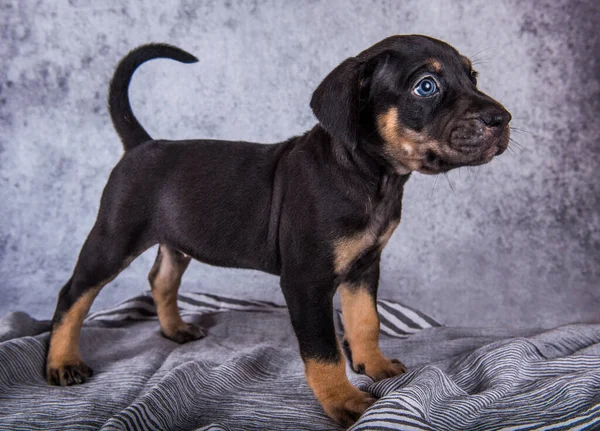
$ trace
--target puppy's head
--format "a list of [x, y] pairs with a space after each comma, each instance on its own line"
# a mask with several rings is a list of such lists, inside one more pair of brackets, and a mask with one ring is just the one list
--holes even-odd
[[416, 171], [428, 174], [442, 173], [461, 166], [484, 164], [505, 151], [509, 142], [509, 122], [512, 116], [501, 104], [477, 89], [477, 75], [468, 59], [446, 43], [426, 36], [410, 35], [387, 38], [356, 56], [346, 60], [330, 73], [314, 92], [311, 102], [311, 107], [322, 126], [334, 137], [353, 149], [359, 147], [383, 162], [389, 164], [400, 174]]

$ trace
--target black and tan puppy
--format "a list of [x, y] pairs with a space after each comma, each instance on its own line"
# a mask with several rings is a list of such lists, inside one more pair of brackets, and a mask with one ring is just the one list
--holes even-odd
[[339, 289], [345, 327], [344, 345], [354, 369], [378, 380], [405, 372], [404, 365], [383, 355], [378, 346], [379, 322], [375, 306], [382, 250], [400, 221], [403, 187], [413, 170], [434, 175], [460, 166], [485, 164], [508, 147], [510, 115], [503, 106], [477, 89], [476, 74], [469, 60], [446, 43], [424, 36], [392, 36], [340, 64], [324, 79], [312, 96], [311, 107], [320, 123], [305, 134], [275, 145], [207, 140], [173, 141], [153, 140], [134, 117], [128, 99], [128, 85], [137, 66], [150, 59], [164, 57], [187, 63], [198, 61], [191, 55], [173, 46], [153, 44], [137, 48], [121, 60], [111, 84], [109, 99], [111, 116], [126, 152], [112, 172], [103, 193], [97, 220], [81, 251], [72, 276], [59, 294], [47, 359], [47, 379], [54, 385], [80, 384], [93, 373], [80, 356], [78, 343], [82, 322], [98, 292], [140, 254], [155, 244], [161, 245], [149, 277], [163, 335], [179, 343], [202, 338], [203, 330], [180, 319], [176, 299], [182, 275], [191, 258], [214, 265], [261, 270], [279, 276], [305, 367], [307, 382], [328, 415], [343, 425], [352, 424], [375, 399], [351, 385], [346, 376], [344, 356], [334, 330], [332, 297]]

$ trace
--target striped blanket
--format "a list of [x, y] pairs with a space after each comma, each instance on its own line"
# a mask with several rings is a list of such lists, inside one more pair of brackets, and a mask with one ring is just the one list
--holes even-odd
[[[49, 324], [17, 311], [0, 319], [0, 429], [18, 430], [47, 429], [160, 430], [332, 430], [339, 429], [323, 413], [304, 381], [302, 365], [286, 308], [268, 302], [240, 300], [197, 293], [183, 293], [179, 299], [184, 318], [207, 327], [208, 337], [185, 345], [176, 344], [160, 336], [154, 305], [148, 294], [127, 300], [115, 307], [88, 315], [81, 337], [81, 352], [96, 374], [84, 385], [63, 388], [47, 386], [43, 378], [44, 354], [48, 339]], [[351, 429], [356, 430], [600, 430], [600, 325], [571, 325], [546, 332], [444, 327], [417, 310], [395, 302], [379, 301], [378, 308], [382, 323], [381, 349], [390, 356], [400, 358], [411, 369], [407, 374], [376, 383], [347, 369], [352, 383], [380, 398]], [[343, 320], [337, 319], [339, 332], [343, 331]]]

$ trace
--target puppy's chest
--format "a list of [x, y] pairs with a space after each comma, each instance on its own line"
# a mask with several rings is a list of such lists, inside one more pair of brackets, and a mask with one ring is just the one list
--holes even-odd
[[366, 225], [362, 228], [350, 232], [335, 239], [333, 246], [334, 268], [337, 275], [343, 277], [348, 274], [366, 269], [375, 261], [387, 243], [400, 222], [401, 214], [401, 194], [398, 196], [394, 195], [388, 199], [384, 199], [370, 208]]

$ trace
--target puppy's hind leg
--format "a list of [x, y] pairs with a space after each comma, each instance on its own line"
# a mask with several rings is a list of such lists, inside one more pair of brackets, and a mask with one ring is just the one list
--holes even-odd
[[113, 280], [136, 257], [148, 247], [140, 247], [139, 237], [132, 241], [122, 232], [113, 232], [101, 223], [97, 222], [85, 242], [72, 276], [60, 292], [53, 320], [46, 364], [47, 381], [51, 384], [64, 386], [83, 383], [87, 377], [92, 376], [92, 369], [85, 364], [79, 352], [79, 338], [83, 322], [95, 298], [104, 285]]
[[165, 337], [181, 344], [199, 339], [205, 336], [204, 330], [198, 325], [184, 322], [180, 316], [177, 304], [177, 296], [183, 274], [189, 264], [191, 258], [165, 244], [160, 244], [156, 260], [148, 276], [157, 310], [162, 333]]

